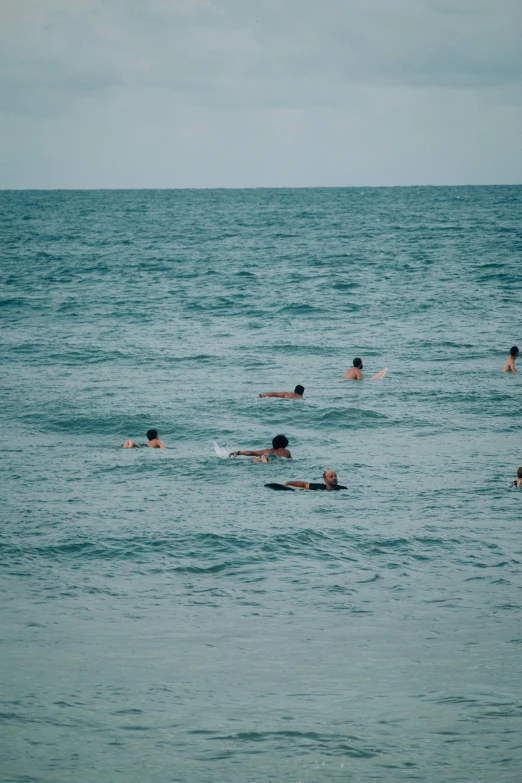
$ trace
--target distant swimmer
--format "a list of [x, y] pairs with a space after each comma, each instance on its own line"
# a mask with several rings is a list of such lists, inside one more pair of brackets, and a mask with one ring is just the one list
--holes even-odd
[[272, 397], [276, 397], [288, 399], [302, 399], [304, 394], [304, 387], [301, 385], [297, 385], [294, 390], [294, 392], [268, 392], [260, 394], [259, 393], [259, 397], [265, 397], [263, 398]]
[[246, 456], [261, 457], [261, 462], [266, 462], [277, 457], [292, 459], [290, 451], [286, 448], [289, 442], [285, 435], [280, 434], [274, 437], [272, 441], [272, 448], [259, 450], [256, 451], [246, 450], [231, 452], [229, 456]]
[[517, 472], [517, 479], [512, 482], [510, 486], [511, 487], [517, 488], [522, 486], [522, 467], [520, 467]]
[[144, 444], [139, 444], [129, 439], [123, 444], [123, 448], [139, 448], [143, 447], [158, 448], [164, 449], [166, 448], [162, 441], [159, 438], [157, 430], [153, 429], [147, 431], [147, 436], [148, 442]]
[[[362, 371], [363, 367], [363, 363], [361, 358], [358, 357], [353, 360], [353, 367], [348, 370], [344, 375], [344, 379], [359, 380], [363, 380], [363, 375]], [[372, 376], [372, 379], [379, 380], [386, 374], [388, 368], [385, 368], [374, 376]]]
[[517, 346], [513, 346], [510, 350], [510, 355], [507, 360], [503, 368], [502, 367], [502, 372], [507, 372], [516, 373], [515, 362], [519, 355], [519, 350]]
[[362, 380], [363, 378], [362, 370], [363, 368], [363, 364], [362, 359], [357, 357], [353, 361], [353, 367], [346, 372], [344, 376], [345, 379]]
[[336, 471], [328, 469], [323, 474], [324, 483], [313, 483], [298, 481], [289, 481], [285, 482], [285, 486], [300, 488], [307, 490], [327, 490], [331, 491], [336, 490], [343, 490], [348, 488], [338, 484]]

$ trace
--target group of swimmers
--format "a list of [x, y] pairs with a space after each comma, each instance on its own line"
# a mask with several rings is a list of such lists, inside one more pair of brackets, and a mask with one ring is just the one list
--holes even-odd
[[[292, 459], [292, 455], [288, 448], [289, 442], [285, 435], [279, 434], [273, 438], [271, 448], [256, 450], [240, 450], [229, 453], [229, 457], [245, 456], [253, 457], [254, 462], [267, 463], [278, 458]], [[348, 488], [339, 484], [335, 470], [329, 469], [323, 472], [323, 483], [319, 483], [299, 481], [287, 481], [284, 485], [273, 483], [264, 486], [275, 489], [295, 489], [335, 491]], [[166, 449], [164, 444], [160, 439], [156, 429], [147, 430], [147, 443], [139, 444], [129, 439], [123, 444], [123, 448], [140, 448], [145, 447]], [[303, 399], [305, 389], [302, 385], [297, 385], [292, 392], [265, 392], [257, 395], [261, 398], [274, 397], [288, 399]], [[345, 373], [344, 378], [350, 380], [362, 380], [363, 361], [358, 357], [353, 360], [353, 366]], [[519, 350], [517, 346], [513, 346], [510, 350], [510, 354], [501, 371], [516, 373], [515, 361], [519, 356]], [[510, 486], [518, 488], [522, 486], [522, 466], [517, 471], [517, 477]], [[378, 379], [382, 378], [386, 371], [386, 368], [371, 378]]]

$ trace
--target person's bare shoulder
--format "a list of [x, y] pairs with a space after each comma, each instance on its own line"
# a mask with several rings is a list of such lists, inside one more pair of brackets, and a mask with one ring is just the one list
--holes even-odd
[[146, 444], [151, 448], [159, 448], [164, 449], [166, 448], [162, 441], [158, 438], [151, 441], [150, 441]]
[[514, 364], [512, 357], [509, 357], [505, 363], [504, 367], [502, 368], [502, 372], [516, 372]]
[[344, 378], [347, 379], [358, 380], [362, 380], [363, 375], [362, 374], [362, 373], [359, 369], [354, 367], [350, 369], [345, 373]]

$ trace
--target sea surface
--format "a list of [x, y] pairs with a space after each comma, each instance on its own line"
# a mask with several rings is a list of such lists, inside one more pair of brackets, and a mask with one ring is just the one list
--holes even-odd
[[[500, 373], [513, 343], [522, 346], [522, 187], [0, 192], [1, 447], [0, 455], [0, 778], [3, 783], [391, 783], [519, 783], [522, 779], [522, 492], [508, 488], [522, 462], [522, 376]], [[279, 432], [288, 436], [294, 460], [258, 465], [249, 458], [218, 459], [214, 447], [261, 450]], [[326, 468], [335, 468], [347, 492], [273, 492], [264, 483], [294, 479], [317, 482]], [[121, 449], [127, 437], [143, 443], [148, 428], [157, 428], [168, 450]], [[260, 392], [289, 390], [303, 383], [304, 400], [259, 399]], [[342, 380], [356, 355], [365, 362], [363, 382]], [[381, 382], [369, 379], [385, 366], [389, 371]]]

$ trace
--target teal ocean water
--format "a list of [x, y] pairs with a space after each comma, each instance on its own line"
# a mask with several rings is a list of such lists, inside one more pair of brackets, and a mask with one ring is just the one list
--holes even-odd
[[[522, 187], [180, 191], [0, 192], [0, 307], [2, 351], [0, 497], [1, 501], [0, 778], [8, 783], [329, 782], [519, 783], [522, 773], [522, 550], [521, 529], [522, 491], [508, 489], [522, 461], [521, 378], [499, 372], [513, 344], [522, 344]], [[287, 434], [294, 460], [258, 465], [246, 458], [218, 459], [212, 441], [231, 449], [263, 449], [277, 433]], [[347, 492], [271, 492], [263, 483], [293, 479], [320, 481], [324, 468], [335, 468]], [[156, 427], [168, 450], [122, 450], [126, 437], [143, 443], [150, 427]], [[291, 389], [304, 384], [305, 400], [258, 399], [259, 392]], [[364, 358], [363, 383], [342, 380], [355, 355]], [[389, 373], [378, 383], [369, 377], [385, 366]]]

